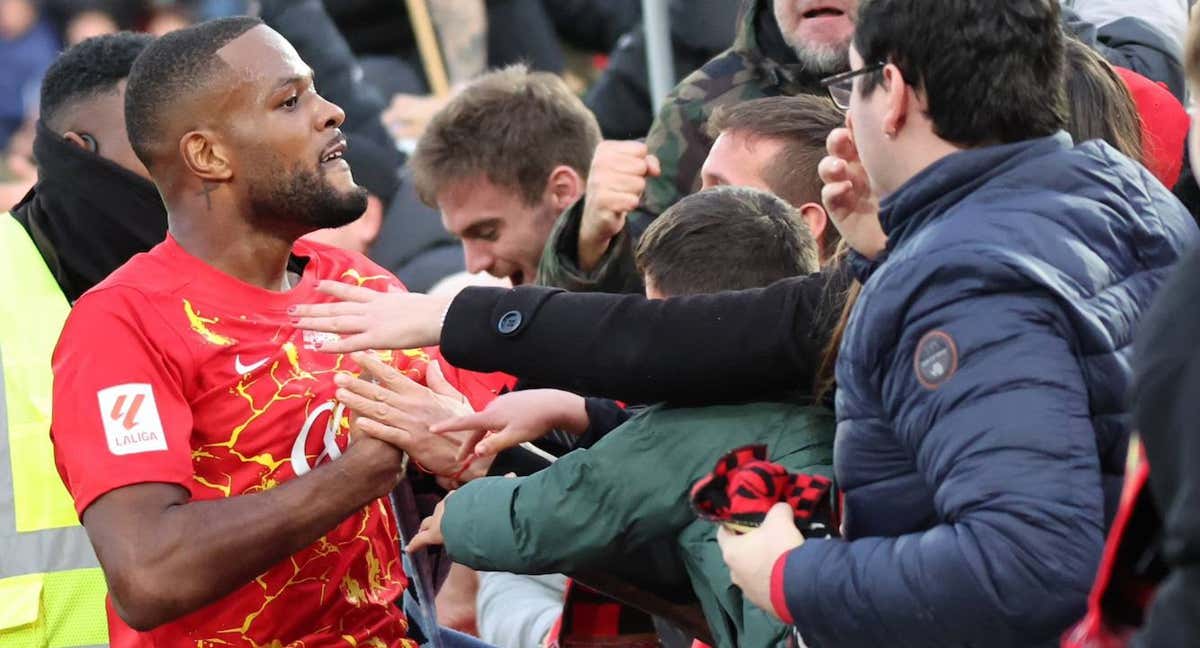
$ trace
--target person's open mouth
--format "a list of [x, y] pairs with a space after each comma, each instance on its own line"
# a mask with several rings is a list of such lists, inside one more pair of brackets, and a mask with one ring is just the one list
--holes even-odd
[[343, 158], [347, 145], [345, 136], [339, 133], [320, 155], [319, 162], [322, 165], [330, 165], [335, 164], [349, 166]]
[[801, 16], [805, 19], [836, 17], [840, 17], [846, 15], [843, 10], [832, 7], [817, 7], [804, 12]]

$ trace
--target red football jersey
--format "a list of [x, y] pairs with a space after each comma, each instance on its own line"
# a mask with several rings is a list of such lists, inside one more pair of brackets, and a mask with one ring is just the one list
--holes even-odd
[[[332, 279], [382, 290], [401, 286], [394, 276], [357, 254], [302, 241], [295, 244], [294, 255], [308, 259], [300, 283], [284, 294], [244, 284], [193, 257], [171, 238], [128, 263], [76, 303], [54, 354], [53, 437], [58, 468], [81, 514], [99, 496], [116, 488], [144, 482], [167, 482], [187, 488], [193, 500], [225, 498], [269, 489], [338, 457], [347, 444], [348, 420], [334, 400], [334, 374], [358, 369], [348, 358], [316, 351], [321, 335], [294, 329], [285, 310], [292, 304], [332, 301], [314, 289], [319, 279]], [[109, 610], [110, 634], [113, 648], [156, 646], [235, 647], [412, 646], [404, 616], [394, 603], [406, 587], [398, 548], [396, 523], [386, 500], [381, 499], [356, 512], [313, 544], [216, 602], [145, 634], [132, 630]], [[395, 365], [423, 382], [426, 350], [393, 353]]]

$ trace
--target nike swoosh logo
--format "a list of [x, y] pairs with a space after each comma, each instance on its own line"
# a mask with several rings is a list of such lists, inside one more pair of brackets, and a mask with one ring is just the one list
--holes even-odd
[[269, 361], [269, 357], [249, 365], [245, 365], [240, 361], [240, 354], [235, 356], [235, 370], [240, 375], [245, 375], [263, 366]]

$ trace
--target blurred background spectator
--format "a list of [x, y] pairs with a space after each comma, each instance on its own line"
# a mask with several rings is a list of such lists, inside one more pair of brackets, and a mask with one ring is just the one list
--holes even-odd
[[[427, 290], [446, 277], [464, 270], [459, 242], [442, 228], [437, 212], [420, 203], [405, 178], [406, 155], [433, 116], [459, 89], [488, 69], [518, 62], [563, 76], [596, 115], [606, 138], [644, 138], [653, 116], [646, 64], [646, 39], [641, 26], [641, 0], [329, 0], [0, 0], [0, 91], [0, 208], [15, 204], [37, 180], [31, 145], [41, 75], [60, 50], [84, 39], [124, 29], [160, 35], [202, 20], [241, 13], [255, 13], [288, 38], [314, 69], [321, 92], [347, 110], [348, 159], [359, 179], [373, 194], [367, 218], [351, 230], [318, 234], [320, 238], [365, 250], [417, 290]], [[740, 3], [736, 0], [670, 0], [671, 33], [676, 77], [680, 79], [730, 44]], [[425, 15], [435, 37], [435, 62], [419, 37]]]
[[32, 0], [0, 0], [0, 61], [4, 62], [3, 70], [0, 74], [0, 146], [6, 146], [9, 140], [21, 127], [27, 115], [35, 111], [41, 78], [60, 48], [59, 39], [51, 23]]

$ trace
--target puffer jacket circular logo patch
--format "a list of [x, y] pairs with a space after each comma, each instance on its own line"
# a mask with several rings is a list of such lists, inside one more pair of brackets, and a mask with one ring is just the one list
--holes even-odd
[[951, 378], [958, 369], [958, 353], [956, 345], [952, 337], [946, 332], [939, 330], [935, 330], [927, 333], [919, 340], [915, 351], [914, 366], [916, 377], [923, 387], [930, 390], [936, 389]]

